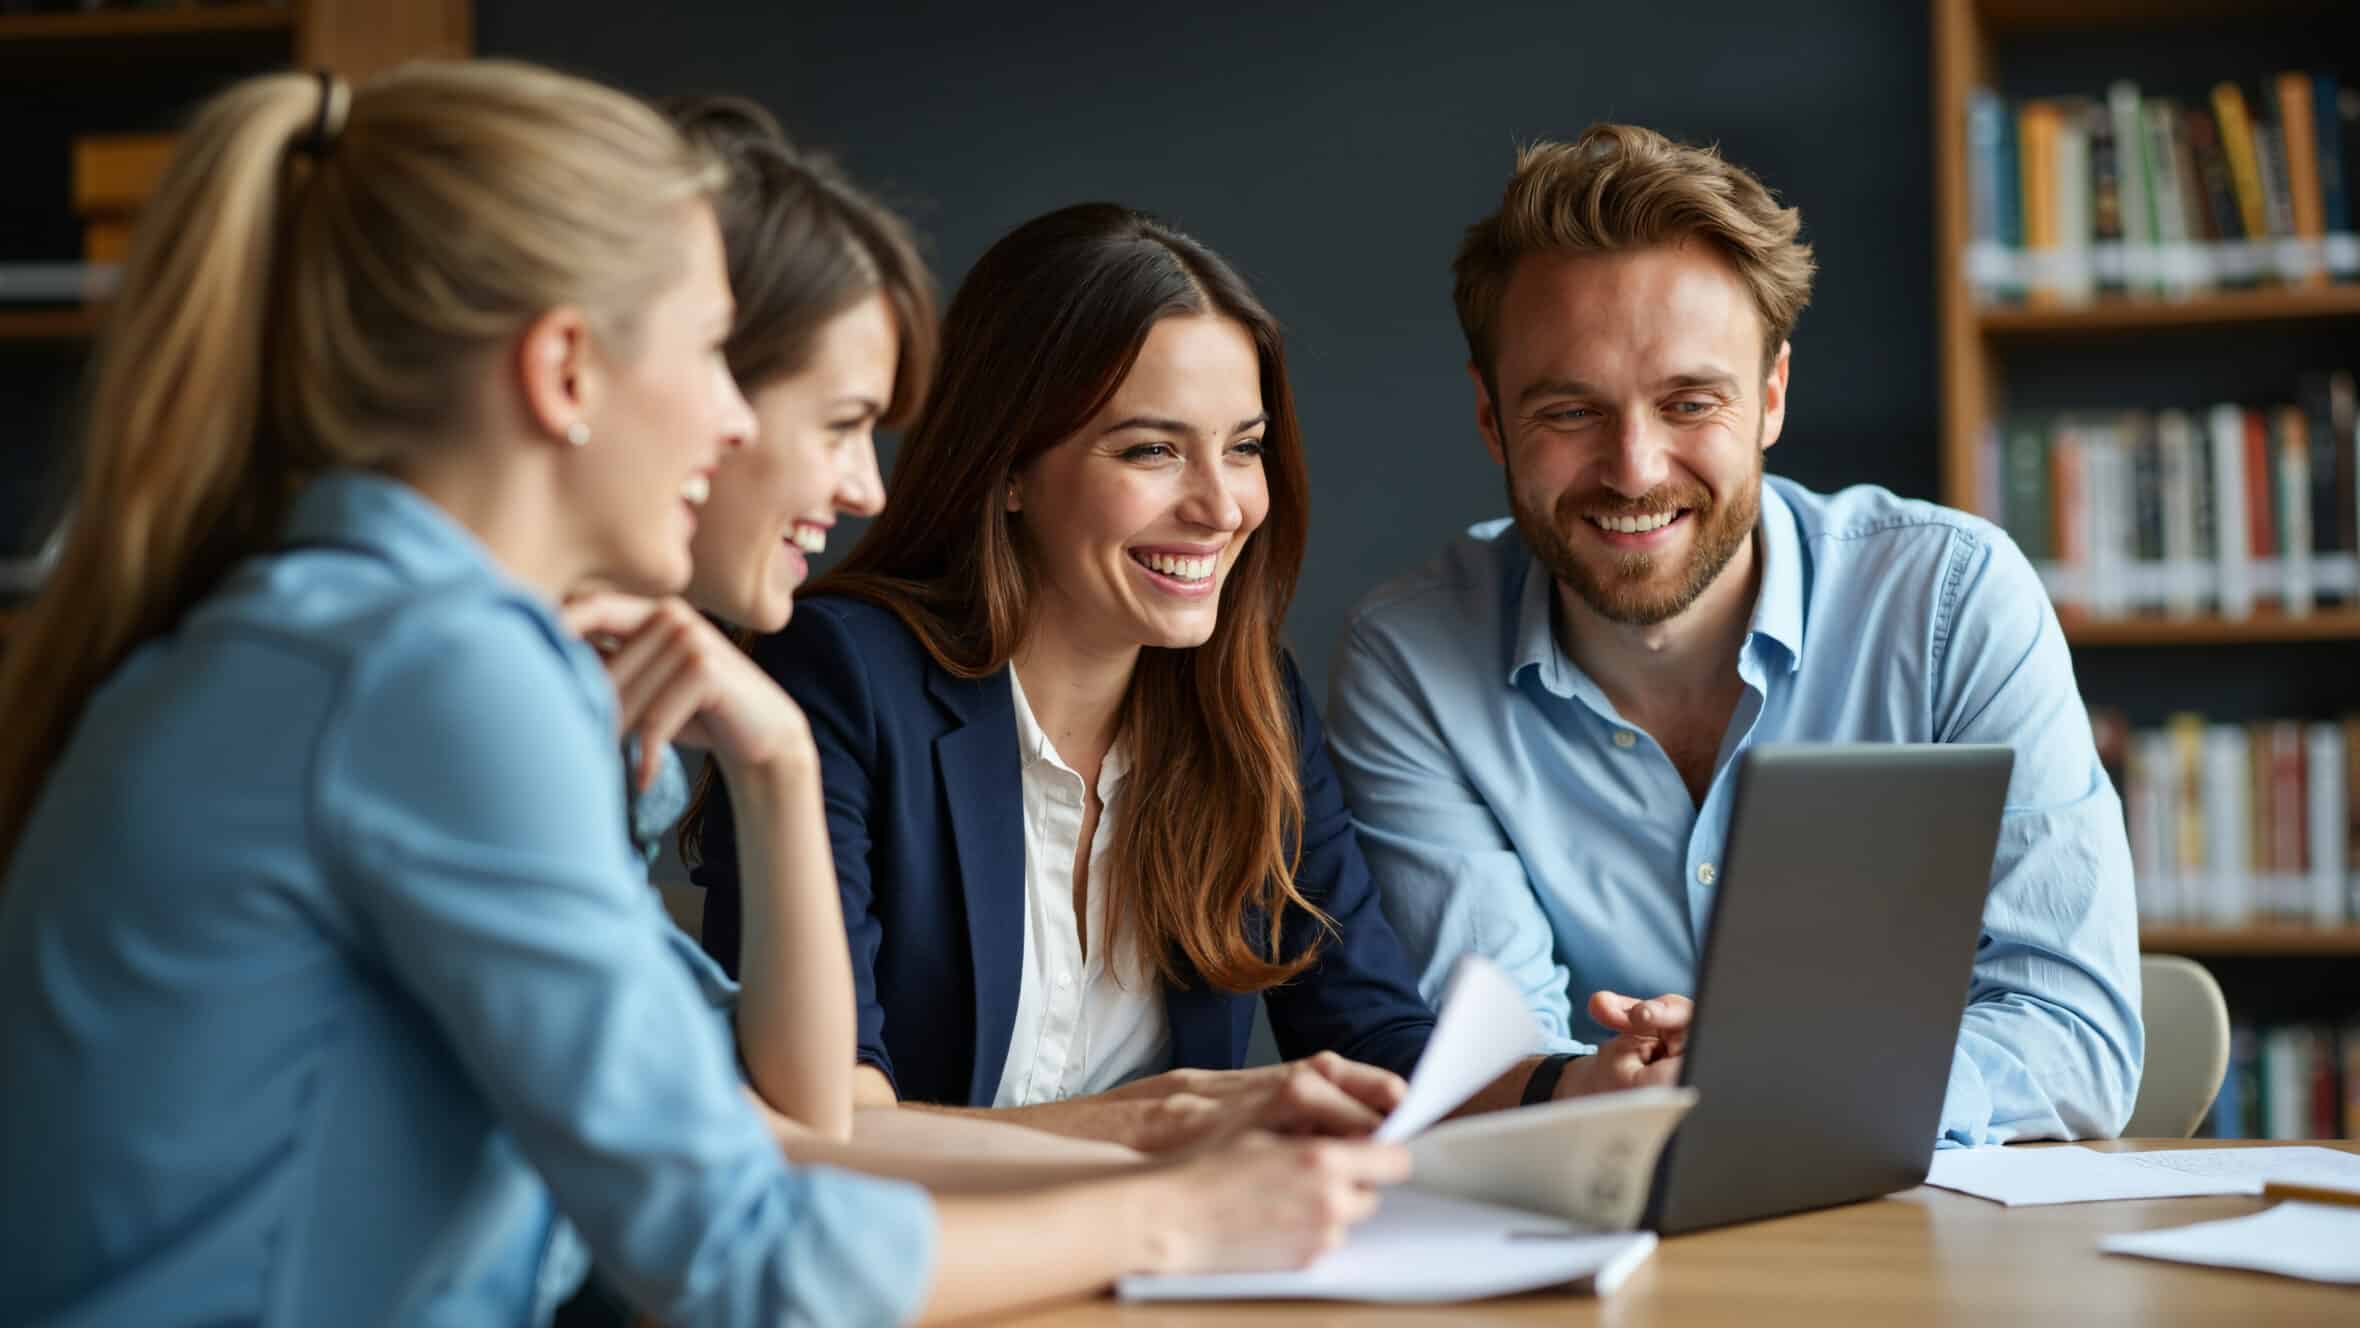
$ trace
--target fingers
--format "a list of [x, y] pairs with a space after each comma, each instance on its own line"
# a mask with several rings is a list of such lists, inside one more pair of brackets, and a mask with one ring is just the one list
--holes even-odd
[[1257, 1124], [1282, 1133], [1313, 1134], [1355, 1139], [1373, 1131], [1383, 1118], [1381, 1114], [1326, 1077], [1307, 1067], [1296, 1067], [1257, 1108]]
[[1392, 1111], [1406, 1094], [1406, 1082], [1398, 1075], [1382, 1068], [1351, 1060], [1331, 1051], [1322, 1051], [1304, 1062], [1314, 1071], [1372, 1110], [1382, 1114]]
[[1636, 998], [1609, 991], [1600, 991], [1593, 994], [1588, 1003], [1589, 1016], [1600, 1025], [1621, 1032], [1632, 1032], [1630, 1010], [1641, 1002]]
[[1633, 1031], [1668, 1038], [1686, 1034], [1690, 1024], [1693, 1008], [1692, 1002], [1686, 997], [1674, 994], [1666, 994], [1632, 1005], [1628, 1011]]
[[662, 607], [665, 601], [608, 591], [590, 591], [567, 599], [558, 612], [562, 623], [576, 635], [588, 639], [595, 635], [624, 637], [636, 632], [649, 616]]

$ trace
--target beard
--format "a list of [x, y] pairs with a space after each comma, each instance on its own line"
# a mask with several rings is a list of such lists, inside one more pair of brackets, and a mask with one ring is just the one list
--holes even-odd
[[[1755, 448], [1753, 472], [1723, 503], [1695, 482], [1667, 483], [1631, 499], [1598, 487], [1563, 493], [1547, 511], [1522, 500], [1511, 469], [1507, 477], [1513, 519], [1527, 546], [1560, 583], [1572, 589], [1593, 611], [1612, 622], [1647, 627], [1669, 620], [1687, 609], [1716, 579], [1749, 538], [1758, 519], [1762, 453]], [[1684, 510], [1697, 527], [1684, 563], [1674, 566], [1657, 553], [1598, 553], [1586, 558], [1574, 546], [1590, 516], [1653, 517]]]

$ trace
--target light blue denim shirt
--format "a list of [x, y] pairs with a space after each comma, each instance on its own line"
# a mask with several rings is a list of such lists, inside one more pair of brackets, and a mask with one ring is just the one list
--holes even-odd
[[883, 1323], [911, 1316], [929, 1280], [935, 1222], [919, 1189], [787, 1164], [742, 1095], [723, 1018], [728, 984], [667, 922], [628, 835], [611, 688], [597, 660], [457, 524], [404, 485], [342, 472], [319, 481], [298, 501], [287, 550], [246, 564], [170, 636], [140, 649], [93, 697], [48, 781], [0, 888], [0, 1323], [525, 1324], [544, 1320], [584, 1267], [572, 1229], [640, 1307], [674, 1324]]
[[[1561, 650], [1552, 631], [1554, 582], [1506, 520], [1478, 525], [1434, 562], [1370, 594], [1345, 629], [1330, 690], [1330, 739], [1386, 909], [1434, 997], [1458, 954], [1477, 950], [1500, 962], [1519, 983], [1558, 1050], [1580, 1050], [1609, 1035], [1583, 1012], [1589, 992], [1691, 993], [1729, 821], [1735, 756], [1754, 742], [2000, 743], [2017, 752], [1972, 983], [1939, 1130], [1943, 1143], [1972, 1145], [2026, 1138], [2112, 1136], [2129, 1117], [2143, 1054], [2131, 866], [2120, 803], [2100, 764], [2057, 620], [2029, 563], [1998, 528], [1965, 514], [1863, 486], [1824, 496], [1772, 477], [1761, 489], [1759, 592], [1737, 667], [1745, 687], [1700, 808], [1662, 748], [1620, 717], [1603, 692]], [[1797, 1057], [1844, 1056], [1841, 1036], [1796, 1032]]]

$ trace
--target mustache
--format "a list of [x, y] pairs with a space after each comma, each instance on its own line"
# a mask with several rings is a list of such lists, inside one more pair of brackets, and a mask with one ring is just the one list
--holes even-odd
[[1633, 498], [1601, 488], [1571, 491], [1561, 495], [1555, 505], [1555, 514], [1561, 519], [1579, 519], [1591, 516], [1644, 518], [1672, 514], [1684, 509], [1701, 513], [1710, 509], [1713, 501], [1705, 490], [1693, 484], [1666, 484]]

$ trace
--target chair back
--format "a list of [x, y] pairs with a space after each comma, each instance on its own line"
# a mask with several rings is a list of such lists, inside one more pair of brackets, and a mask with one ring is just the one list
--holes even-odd
[[2148, 955], [2141, 959], [2145, 1053], [2141, 1082], [2132, 1115], [2122, 1134], [2127, 1138], [2182, 1138], [2194, 1134], [2209, 1110], [2228, 1069], [2230, 1030], [2225, 1000], [2214, 977], [2198, 963], [2180, 956]]

